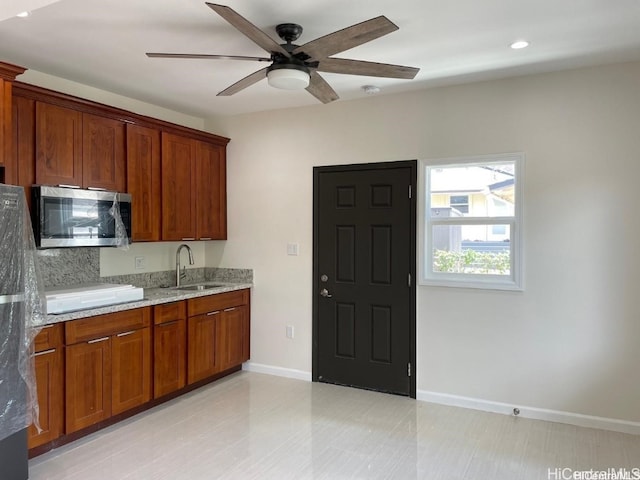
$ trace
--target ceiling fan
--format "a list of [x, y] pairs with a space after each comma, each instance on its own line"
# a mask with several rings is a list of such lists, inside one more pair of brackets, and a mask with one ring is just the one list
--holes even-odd
[[331, 57], [336, 54], [360, 45], [399, 29], [384, 16], [379, 16], [318, 38], [300, 46], [292, 43], [299, 38], [303, 29], [299, 24], [285, 23], [277, 25], [276, 32], [285, 43], [279, 44], [271, 37], [229, 7], [206, 2], [206, 5], [255, 43], [269, 53], [269, 57], [202, 54], [162, 53], [146, 53], [147, 57], [158, 58], [216, 59], [271, 62], [270, 65], [251, 74], [218, 93], [218, 96], [231, 96], [267, 77], [270, 86], [283, 89], [300, 89], [304, 88], [321, 102], [328, 103], [338, 99], [338, 95], [333, 89], [317, 72], [323, 72], [393, 78], [406, 79], [414, 79], [420, 68]]

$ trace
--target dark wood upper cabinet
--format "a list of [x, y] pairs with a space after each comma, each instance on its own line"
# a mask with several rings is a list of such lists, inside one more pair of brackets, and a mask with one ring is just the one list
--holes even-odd
[[36, 101], [36, 132], [35, 139], [36, 161], [36, 183], [47, 185], [67, 185], [82, 186], [83, 177], [82, 172], [82, 145], [82, 114], [76, 110]]
[[201, 240], [226, 239], [227, 224], [226, 215], [226, 148], [221, 146], [178, 135], [163, 133], [162, 138], [162, 240]]
[[84, 113], [82, 117], [82, 136], [83, 140], [82, 153], [82, 184], [84, 188], [99, 188], [111, 191], [126, 192], [125, 168], [126, 163], [125, 156], [125, 126], [123, 122], [95, 115]]
[[193, 139], [163, 132], [162, 137], [162, 240], [170, 241], [191, 240], [196, 240], [196, 182], [195, 178], [196, 172], [196, 143]]
[[226, 239], [227, 235], [226, 202], [226, 149], [220, 146], [198, 141], [196, 145], [196, 214], [197, 218], [196, 225], [196, 238], [201, 239]]
[[126, 187], [125, 172], [125, 144], [124, 123], [119, 121], [90, 114], [82, 113], [76, 110], [42, 102], [36, 102], [36, 180], [37, 184], [56, 185], [70, 185], [87, 188], [99, 188], [107, 190], [124, 192]]
[[28, 190], [32, 184], [65, 185], [131, 193], [132, 197], [132, 241], [173, 241], [227, 239], [226, 188], [226, 147], [229, 139], [46, 89], [14, 81], [12, 95], [12, 142], [12, 163], [5, 168], [4, 174], [8, 182], [23, 186]]
[[128, 124], [126, 129], [127, 137], [127, 177], [128, 191], [132, 196], [132, 241], [160, 241], [161, 209], [161, 150], [160, 133], [158, 129], [144, 127], [136, 125]]
[[7, 165], [5, 173], [5, 182], [11, 184], [21, 186], [25, 189], [25, 195], [29, 206], [31, 201], [31, 185], [35, 183], [35, 145], [34, 141], [35, 135], [35, 101], [31, 99], [20, 97], [13, 97], [13, 153], [12, 157], [13, 161], [12, 165]]
[[2, 62], [0, 62], [0, 181], [8, 182], [14, 173], [7, 174], [4, 169], [6, 168], [10, 170], [15, 167], [13, 152], [13, 133], [12, 116], [13, 112], [12, 105], [12, 88], [13, 82], [17, 76], [23, 73], [26, 69], [18, 66]]

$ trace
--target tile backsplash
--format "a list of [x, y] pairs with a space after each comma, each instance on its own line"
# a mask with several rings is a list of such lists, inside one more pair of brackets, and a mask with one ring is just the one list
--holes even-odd
[[[175, 270], [100, 277], [100, 255], [99, 248], [64, 248], [62, 249], [46, 249], [37, 251], [38, 264], [43, 278], [45, 288], [58, 287], [91, 283], [103, 283], [130, 284], [140, 287], [146, 288], [162, 286], [172, 286], [176, 283]], [[196, 283], [206, 281], [232, 282], [253, 283], [253, 271], [249, 269], [237, 269], [210, 267], [186, 268], [187, 277], [181, 280], [182, 284]]]

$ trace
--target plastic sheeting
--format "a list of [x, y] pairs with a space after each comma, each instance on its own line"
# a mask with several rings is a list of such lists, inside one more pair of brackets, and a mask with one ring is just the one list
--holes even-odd
[[127, 233], [126, 228], [123, 222], [120, 214], [120, 210], [118, 200], [118, 195], [117, 192], [114, 196], [113, 204], [108, 213], [113, 217], [115, 224], [115, 245], [118, 249], [126, 251], [129, 250], [129, 238]]
[[27, 427], [33, 422], [39, 430], [37, 394], [33, 361], [33, 340], [46, 320], [46, 308], [43, 285], [37, 264], [35, 243], [23, 189], [0, 184], [0, 297], [1, 301], [0, 306], [0, 440], [5, 438]]

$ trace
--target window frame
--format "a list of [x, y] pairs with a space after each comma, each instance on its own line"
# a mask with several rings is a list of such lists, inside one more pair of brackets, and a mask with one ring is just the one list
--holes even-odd
[[[418, 256], [420, 264], [419, 285], [520, 291], [524, 291], [523, 232], [523, 195], [525, 156], [522, 152], [449, 158], [427, 159], [420, 160], [419, 191], [421, 192], [418, 211], [419, 215], [420, 251]], [[513, 216], [455, 217], [439, 218], [436, 222], [430, 217], [431, 207], [430, 172], [433, 168], [466, 167], [475, 165], [502, 164], [513, 161], [515, 174], [514, 195], [515, 204]], [[463, 273], [433, 272], [433, 251], [430, 247], [434, 225], [504, 225], [509, 225], [510, 233], [510, 275], [484, 275]]]

